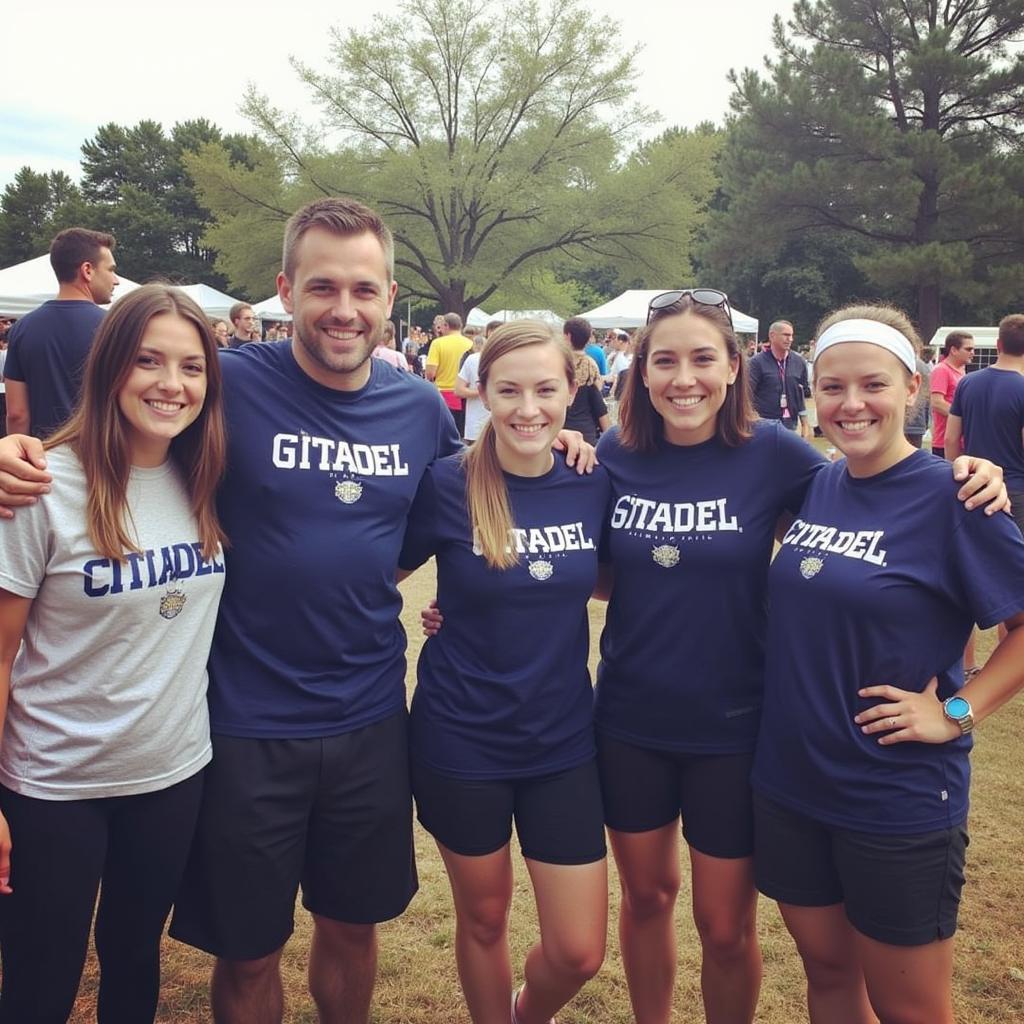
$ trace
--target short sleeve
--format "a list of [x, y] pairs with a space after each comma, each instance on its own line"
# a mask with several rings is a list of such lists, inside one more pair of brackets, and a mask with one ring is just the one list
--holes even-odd
[[21, 366], [20, 353], [20, 334], [12, 328], [12, 335], [9, 339], [3, 373], [3, 379], [24, 382], [24, 373]]
[[21, 597], [35, 599], [46, 574], [51, 552], [49, 517], [45, 500], [35, 504], [17, 509], [14, 519], [0, 523], [0, 588]]
[[474, 359], [472, 353], [467, 356], [461, 365], [458, 371], [458, 376], [467, 386], [471, 387], [475, 384], [478, 361]]
[[428, 468], [420, 482], [409, 514], [402, 548], [398, 562], [400, 568], [407, 571], [412, 571], [425, 563], [436, 552], [438, 508], [436, 482], [432, 468]]
[[598, 388], [594, 385], [586, 385], [586, 394], [589, 407], [595, 423], [608, 412], [606, 404], [603, 399]]
[[981, 510], [966, 511], [958, 502], [954, 514], [960, 518], [951, 538], [951, 560], [974, 621], [984, 630], [1024, 610], [1024, 538], [1011, 517], [1006, 512], [987, 517]]
[[781, 504], [783, 508], [795, 514], [799, 511], [811, 482], [815, 476], [828, 462], [818, 450], [801, 438], [796, 432], [775, 426], [776, 442], [776, 478], [781, 484]]
[[437, 353], [437, 339], [436, 339], [430, 343], [426, 359], [426, 365], [439, 365], [439, 356]]

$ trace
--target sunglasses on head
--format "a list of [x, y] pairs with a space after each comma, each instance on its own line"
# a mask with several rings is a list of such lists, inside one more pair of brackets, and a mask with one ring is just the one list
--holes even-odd
[[731, 322], [731, 309], [727, 294], [717, 289], [705, 288], [675, 290], [662, 293], [654, 297], [649, 304], [646, 322], [649, 324], [654, 316], [669, 309], [684, 298], [689, 298], [695, 303], [712, 307], [723, 309]]

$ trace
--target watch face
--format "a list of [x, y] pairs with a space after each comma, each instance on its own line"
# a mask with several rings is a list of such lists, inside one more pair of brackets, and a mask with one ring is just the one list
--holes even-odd
[[970, 706], [965, 699], [958, 697], [952, 697], [946, 704], [946, 709], [947, 713], [951, 718], [956, 719], [962, 718], [970, 714]]

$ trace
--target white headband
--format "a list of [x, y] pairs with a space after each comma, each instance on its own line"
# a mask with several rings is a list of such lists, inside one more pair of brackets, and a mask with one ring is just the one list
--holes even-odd
[[876, 345], [892, 353], [913, 373], [917, 370], [916, 356], [912, 344], [903, 334], [894, 328], [876, 321], [867, 319], [851, 319], [838, 322], [827, 329], [817, 340], [815, 351], [815, 362], [826, 349], [834, 345], [846, 342], [860, 342]]

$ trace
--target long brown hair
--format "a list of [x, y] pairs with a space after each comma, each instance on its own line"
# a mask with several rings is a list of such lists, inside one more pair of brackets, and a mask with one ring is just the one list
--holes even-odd
[[670, 316], [688, 315], [705, 319], [717, 329], [724, 343], [729, 359], [736, 361], [737, 371], [735, 381], [727, 387], [726, 398], [716, 417], [715, 436], [728, 447], [736, 447], [750, 438], [755, 417], [750, 397], [746, 361], [729, 318], [724, 309], [695, 302], [689, 295], [685, 295], [672, 305], [655, 311], [650, 323], [640, 329], [635, 339], [636, 352], [627, 377], [619, 410], [620, 441], [625, 448], [641, 452], [653, 452], [664, 435], [664, 421], [651, 402], [643, 377], [649, 356], [652, 333], [660, 321]]
[[[470, 523], [476, 544], [490, 568], [506, 569], [518, 563], [518, 555], [510, 543], [510, 532], [514, 527], [504, 475], [498, 458], [493, 425], [488, 421], [482, 429], [476, 441], [463, 455], [466, 480], [466, 497]], [[481, 352], [478, 374], [480, 385], [484, 389], [494, 363], [504, 355], [521, 348], [534, 345], [551, 345], [564, 357], [566, 379], [570, 389], [574, 386], [575, 373], [571, 348], [541, 321], [519, 320], [499, 326], [489, 335]]]
[[215, 495], [226, 462], [226, 435], [223, 418], [222, 378], [216, 343], [203, 311], [182, 291], [163, 284], [146, 284], [118, 300], [101, 322], [85, 366], [81, 400], [68, 422], [45, 442], [46, 449], [68, 443], [83, 464], [87, 486], [88, 532], [98, 554], [122, 561], [126, 553], [140, 550], [129, 530], [126, 496], [131, 467], [131, 455], [128, 425], [117, 398], [135, 364], [145, 330], [155, 315], [173, 315], [194, 325], [201, 339], [206, 362], [207, 391], [203, 407], [195, 420], [170, 442], [170, 456], [184, 473], [204, 558], [211, 559], [226, 539], [216, 514]]

